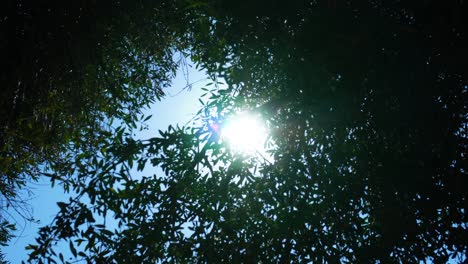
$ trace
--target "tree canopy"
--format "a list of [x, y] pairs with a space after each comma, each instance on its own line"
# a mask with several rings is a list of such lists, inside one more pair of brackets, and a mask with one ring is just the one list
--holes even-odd
[[[0, 27], [0, 76], [2, 83], [0, 98], [0, 194], [3, 206], [22, 206], [22, 198], [16, 193], [30, 180], [34, 180], [41, 176], [52, 176], [47, 172], [66, 170], [68, 162], [74, 162], [78, 155], [87, 157], [96, 151], [111, 132], [110, 122], [114, 120], [135, 128], [141, 116], [141, 109], [162, 97], [164, 88], [169, 85], [177, 67], [173, 54], [177, 47], [183, 46], [166, 26], [153, 19], [158, 14], [157, 5], [150, 3], [133, 3], [129, 2], [116, 4], [111, 1], [83, 1], [79, 3], [68, 3], [40, 1], [8, 1], [2, 3]], [[5, 223], [0, 229], [5, 233], [9, 224]]]
[[[64, 158], [45, 173], [72, 193], [70, 200], [58, 204], [60, 211], [51, 225], [41, 228], [36, 245], [29, 245], [31, 262], [67, 261], [55, 246], [60, 240], [68, 243], [71, 256], [89, 263], [226, 262], [303, 262], [382, 263], [446, 262], [453, 257], [465, 262], [468, 253], [466, 169], [467, 143], [467, 4], [461, 1], [408, 3], [397, 1], [329, 1], [142, 1], [98, 4], [91, 1], [85, 6], [51, 9], [67, 16], [43, 18], [44, 9], [28, 8], [24, 21], [42, 21], [32, 24], [49, 33], [57, 27], [57, 39], [47, 37], [32, 50], [6, 60], [22, 67], [5, 67], [2, 77], [9, 80], [5, 108], [17, 116], [1, 119], [5, 136], [2, 142], [6, 158], [23, 153], [33, 146], [49, 146], [44, 142], [18, 141], [24, 133], [40, 132], [40, 136], [50, 135], [48, 128], [73, 128], [71, 134], [54, 134], [56, 154]], [[171, 55], [176, 51], [183, 52], [210, 75], [215, 85], [208, 87], [203, 107], [195, 118], [199, 121], [189, 126], [172, 126], [149, 139], [139, 141], [132, 136], [142, 106], [160, 98], [176, 66]], [[267, 145], [269, 158], [232, 152], [213, 127], [237, 111], [252, 111], [262, 116], [270, 133]], [[90, 122], [105, 125], [112, 118], [120, 118], [124, 123], [89, 134]], [[45, 129], [23, 129], [22, 118], [35, 113], [40, 117], [27, 122]], [[76, 141], [88, 142], [91, 135], [100, 135], [91, 152]], [[35, 169], [43, 161], [52, 162], [53, 154], [25, 164]], [[23, 26], [23, 36], [40, 36], [34, 28]], [[36, 58], [43, 61], [44, 70], [31, 64]], [[143, 172], [143, 177], [132, 175], [132, 167]], [[144, 166], [162, 169], [148, 174]], [[76, 30], [62, 32], [61, 25]], [[15, 173], [24, 173], [25, 169], [17, 166]], [[30, 46], [25, 37], [20, 47]], [[71, 43], [77, 46], [65, 52]], [[23, 10], [21, 4], [12, 10]], [[47, 153], [40, 149], [36, 155]]]

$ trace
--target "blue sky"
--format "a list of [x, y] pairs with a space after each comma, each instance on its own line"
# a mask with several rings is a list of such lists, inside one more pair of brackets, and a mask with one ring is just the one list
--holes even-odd
[[[158, 136], [158, 129], [165, 130], [169, 125], [184, 124], [191, 119], [201, 106], [198, 99], [204, 92], [200, 88], [205, 86], [209, 81], [204, 73], [197, 70], [193, 67], [181, 67], [178, 72], [172, 86], [166, 90], [166, 97], [152, 105], [151, 108], [145, 111], [145, 116], [152, 114], [152, 119], [147, 121], [148, 126], [148, 130], [144, 130], [137, 133], [137, 138], [143, 139]], [[17, 225], [18, 231], [14, 234], [18, 237], [13, 238], [9, 245], [3, 249], [7, 260], [15, 264], [27, 259], [27, 252], [24, 248], [29, 244], [33, 244], [39, 228], [50, 223], [53, 219], [59, 209], [56, 203], [60, 201], [67, 200], [67, 196], [59, 186], [51, 187], [48, 179], [42, 179], [37, 182], [28, 184], [27, 188], [33, 192], [31, 196], [25, 192], [21, 194], [25, 199], [29, 199], [30, 208], [33, 216], [40, 223], [27, 223], [22, 221], [20, 217], [15, 217], [18, 221]], [[193, 83], [190, 90], [186, 86], [191, 83]], [[68, 248], [63, 251], [69, 252]]]

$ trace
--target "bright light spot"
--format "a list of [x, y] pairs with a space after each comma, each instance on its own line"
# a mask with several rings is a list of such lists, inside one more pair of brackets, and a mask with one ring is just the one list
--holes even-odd
[[221, 136], [224, 139], [228, 142], [231, 148], [237, 151], [245, 153], [262, 152], [264, 151], [264, 144], [267, 137], [267, 133], [262, 121], [255, 116], [243, 113], [233, 117], [232, 119], [227, 120], [222, 129]]

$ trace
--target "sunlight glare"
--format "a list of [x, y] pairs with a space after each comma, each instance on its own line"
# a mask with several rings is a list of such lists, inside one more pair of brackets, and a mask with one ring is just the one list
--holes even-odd
[[247, 153], [257, 152], [258, 151], [263, 152], [264, 148], [264, 144], [266, 140], [267, 135], [266, 130], [264, 126], [262, 121], [255, 116], [243, 113], [235, 116], [231, 119], [226, 122], [222, 129], [221, 137], [227, 141], [232, 149], [240, 152]]

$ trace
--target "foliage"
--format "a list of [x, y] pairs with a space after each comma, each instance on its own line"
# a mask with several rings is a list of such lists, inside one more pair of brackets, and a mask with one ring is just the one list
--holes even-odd
[[[12, 232], [15, 231], [15, 225], [1, 219], [0, 220], [0, 246], [6, 246], [13, 236], [12, 237]], [[7, 264], [8, 262], [6, 260], [4, 253], [0, 250], [0, 263], [3, 264]]]
[[[144, 2], [84, 1], [77, 2], [5, 1], [0, 9], [0, 79], [2, 83], [0, 94], [0, 198], [6, 201], [5, 207], [0, 208], [0, 213], [6, 217], [4, 210], [9, 206], [18, 206], [15, 201], [18, 190], [25, 187], [26, 183], [41, 176], [50, 176], [49, 171], [56, 171], [58, 180], [66, 175], [61, 173], [81, 155], [88, 156], [101, 146], [113, 129], [112, 121], [136, 128], [141, 117], [141, 109], [160, 99], [173, 76], [178, 64], [173, 58], [177, 48], [184, 46], [175, 37], [169, 28], [153, 18], [162, 16], [158, 11], [158, 3], [151, 1]], [[2, 229], [1, 235], [5, 235], [6, 230]]]
[[[1, 32], [2, 32], [2, 78], [4, 85], [1, 108], [2, 142], [2, 176], [13, 177], [19, 173], [35, 175], [34, 168], [48, 156], [63, 152], [69, 142], [86, 136], [88, 142], [91, 137], [88, 133], [96, 136], [106, 121], [113, 118], [121, 119], [128, 124], [134, 123], [141, 108], [153, 102], [161, 97], [163, 88], [167, 86], [175, 69], [171, 50], [166, 46], [174, 40], [169, 30], [152, 19], [156, 14], [150, 6], [141, 6], [137, 4], [84, 3], [80, 5], [69, 3], [51, 3], [47, 4], [15, 2], [7, 5]], [[146, 37], [143, 41], [139, 41], [142, 35]]]
[[[31, 245], [30, 261], [62, 259], [64, 254], [56, 252], [54, 245], [59, 241], [68, 242], [72, 256], [90, 263], [217, 262], [277, 262], [410, 263], [424, 261], [445, 262], [451, 257], [468, 255], [466, 169], [467, 123], [466, 100], [467, 92], [466, 51], [467, 37], [464, 28], [466, 4], [456, 1], [445, 3], [426, 1], [417, 5], [376, 1], [363, 2], [335, 1], [287, 2], [274, 1], [236, 2], [228, 1], [204, 2], [176, 2], [175, 6], [163, 10], [181, 16], [183, 23], [177, 23], [164, 17], [160, 21], [171, 25], [178, 37], [189, 45], [192, 58], [215, 79], [224, 77], [228, 88], [214, 89], [197, 118], [203, 121], [192, 127], [171, 127], [149, 140], [134, 140], [130, 129], [123, 126], [103, 140], [99, 151], [82, 155], [57, 175], [69, 175], [64, 182], [78, 194], [67, 202], [59, 203], [60, 212], [52, 224], [41, 229], [36, 245]], [[240, 109], [249, 109], [263, 115], [271, 132], [270, 161], [254, 156], [239, 155], [230, 151], [209, 125]], [[151, 165], [155, 172], [144, 171], [145, 165]], [[132, 176], [134, 167], [144, 176]]]

